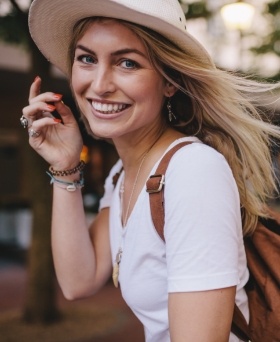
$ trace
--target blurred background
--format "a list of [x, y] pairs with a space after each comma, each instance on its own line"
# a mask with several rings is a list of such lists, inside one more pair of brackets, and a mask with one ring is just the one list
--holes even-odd
[[[22, 108], [27, 104], [29, 85], [38, 74], [43, 80], [43, 91], [51, 91], [63, 94], [63, 101], [73, 109], [79, 123], [84, 140], [84, 147], [81, 157], [86, 163], [85, 176], [84, 203], [89, 223], [93, 218], [98, 208], [99, 200], [103, 193], [103, 182], [111, 167], [118, 158], [113, 146], [88, 136], [80, 120], [66, 80], [58, 70], [47, 62], [30, 39], [27, 23], [30, 0], [0, 0], [0, 110], [1, 114], [0, 129], [0, 338], [1, 342], [26, 341], [80, 342], [93, 341], [144, 341], [142, 329], [121, 298], [119, 291], [113, 288], [110, 281], [102, 292], [93, 298], [71, 303], [63, 299], [54, 274], [50, 246], [51, 189], [46, 172], [48, 165], [31, 150], [26, 134], [19, 123]], [[188, 29], [206, 48], [212, 56], [218, 67], [265, 81], [280, 81], [280, 0], [259, 0], [237, 1], [215, 0], [200, 1], [192, 0], [180, 0], [188, 21]], [[280, 108], [279, 93], [264, 95], [259, 104], [265, 108], [275, 123], [279, 122]], [[279, 152], [276, 147], [273, 153], [276, 174], [279, 175]], [[277, 208], [278, 202], [273, 203]]]

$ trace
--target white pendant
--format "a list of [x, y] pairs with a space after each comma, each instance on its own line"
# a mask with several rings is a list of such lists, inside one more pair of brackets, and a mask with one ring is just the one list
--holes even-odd
[[115, 262], [113, 267], [113, 271], [112, 275], [113, 283], [116, 288], [118, 288], [119, 271], [119, 265], [121, 261], [122, 254], [122, 250], [120, 247], [116, 255]]

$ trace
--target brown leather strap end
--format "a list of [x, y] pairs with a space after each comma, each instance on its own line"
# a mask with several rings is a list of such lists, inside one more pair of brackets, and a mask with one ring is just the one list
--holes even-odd
[[243, 341], [248, 342], [250, 342], [251, 341], [250, 336], [250, 330], [248, 325], [244, 317], [244, 316], [236, 304], [235, 303], [234, 310], [232, 324], [231, 330], [237, 337]]

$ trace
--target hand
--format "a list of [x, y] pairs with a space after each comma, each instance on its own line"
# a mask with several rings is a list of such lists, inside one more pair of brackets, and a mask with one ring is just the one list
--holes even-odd
[[[59, 170], [71, 169], [77, 165], [79, 161], [83, 143], [79, 128], [75, 119], [70, 109], [61, 101], [62, 95], [56, 94], [51, 92], [47, 92], [40, 94], [41, 80], [38, 76], [30, 87], [29, 100], [29, 105], [23, 108], [23, 116], [28, 120], [29, 142], [33, 149], [37, 151], [54, 169]], [[55, 109], [61, 117], [61, 120], [54, 118], [52, 113]]]

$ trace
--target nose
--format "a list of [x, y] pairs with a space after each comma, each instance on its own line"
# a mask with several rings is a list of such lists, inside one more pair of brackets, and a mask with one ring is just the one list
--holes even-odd
[[91, 85], [92, 88], [96, 95], [101, 96], [103, 96], [107, 94], [107, 93], [111, 93], [115, 91], [116, 87], [115, 86], [114, 77], [112, 68], [109, 67], [104, 65], [99, 64], [95, 69], [92, 80]]

